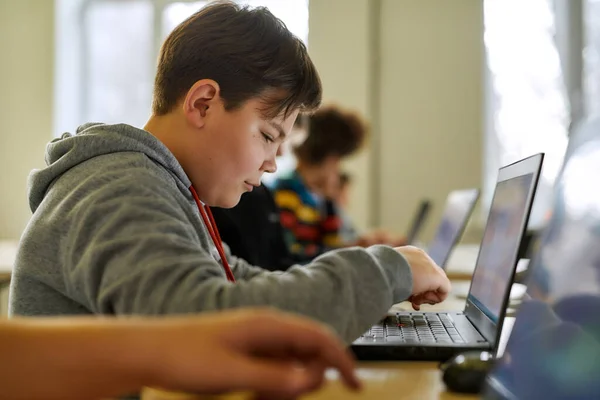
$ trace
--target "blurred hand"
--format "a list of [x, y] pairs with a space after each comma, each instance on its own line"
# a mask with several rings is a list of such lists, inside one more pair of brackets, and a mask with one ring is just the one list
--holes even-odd
[[390, 246], [395, 247], [404, 246], [406, 243], [406, 238], [402, 236], [395, 236], [387, 231], [382, 229], [378, 229], [367, 233], [361, 236], [357, 241], [356, 245], [364, 247], [368, 247], [372, 245], [381, 244]]
[[393, 237], [390, 241], [389, 246], [396, 247], [406, 246], [408, 244], [407, 239], [405, 236], [399, 236], [397, 237]]
[[358, 246], [362, 247], [366, 247], [365, 248], [376, 244], [380, 244], [369, 234], [364, 234], [359, 237], [355, 243], [349, 244], [352, 245]]
[[435, 263], [423, 250], [413, 246], [396, 247], [396, 250], [403, 255], [410, 265], [413, 277], [413, 288], [412, 293], [408, 300], [411, 302], [414, 309], [419, 310], [421, 304], [435, 304], [445, 300], [451, 288], [450, 282], [444, 271], [438, 266]]
[[160, 372], [157, 376], [159, 385], [163, 388], [208, 394], [214, 394], [235, 391], [248, 391], [256, 393], [261, 399], [280, 399], [295, 398], [320, 387], [324, 380], [325, 370], [330, 367], [338, 369], [345, 384], [356, 391], [360, 385], [354, 373], [354, 361], [344, 346], [327, 328], [307, 319], [288, 315], [280, 312], [261, 310], [243, 310], [193, 318], [182, 318], [176, 327], [165, 330]]

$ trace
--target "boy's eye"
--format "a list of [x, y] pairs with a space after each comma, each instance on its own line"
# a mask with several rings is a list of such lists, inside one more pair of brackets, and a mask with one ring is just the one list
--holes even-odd
[[261, 132], [261, 133], [263, 136], [265, 140], [265, 141], [269, 143], [274, 142], [274, 139], [270, 136], [269, 135], [264, 133], [265, 132]]

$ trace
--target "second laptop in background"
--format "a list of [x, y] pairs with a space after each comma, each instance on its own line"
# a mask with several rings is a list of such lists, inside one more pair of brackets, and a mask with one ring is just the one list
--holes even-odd
[[438, 227], [434, 238], [427, 248], [428, 255], [442, 268], [446, 268], [446, 264], [452, 251], [458, 243], [470, 219], [480, 194], [479, 189], [466, 189], [453, 191], [448, 195], [442, 219]]

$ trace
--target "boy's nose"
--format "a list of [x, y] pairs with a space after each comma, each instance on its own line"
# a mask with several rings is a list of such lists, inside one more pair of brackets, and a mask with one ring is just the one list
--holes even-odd
[[274, 158], [267, 160], [263, 165], [263, 166], [262, 170], [269, 173], [275, 173], [277, 170], [277, 166], [275, 158]]

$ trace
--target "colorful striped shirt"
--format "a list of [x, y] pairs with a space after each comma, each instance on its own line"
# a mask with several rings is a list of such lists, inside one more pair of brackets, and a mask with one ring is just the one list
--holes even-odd
[[295, 171], [287, 176], [281, 177], [274, 182], [272, 190], [276, 203], [280, 210], [280, 220], [284, 229], [285, 241], [296, 262], [301, 263], [309, 262], [315, 257], [330, 249], [341, 247], [342, 243], [340, 234], [341, 220], [334, 205], [331, 201], [316, 195], [307, 188], [299, 174]]

